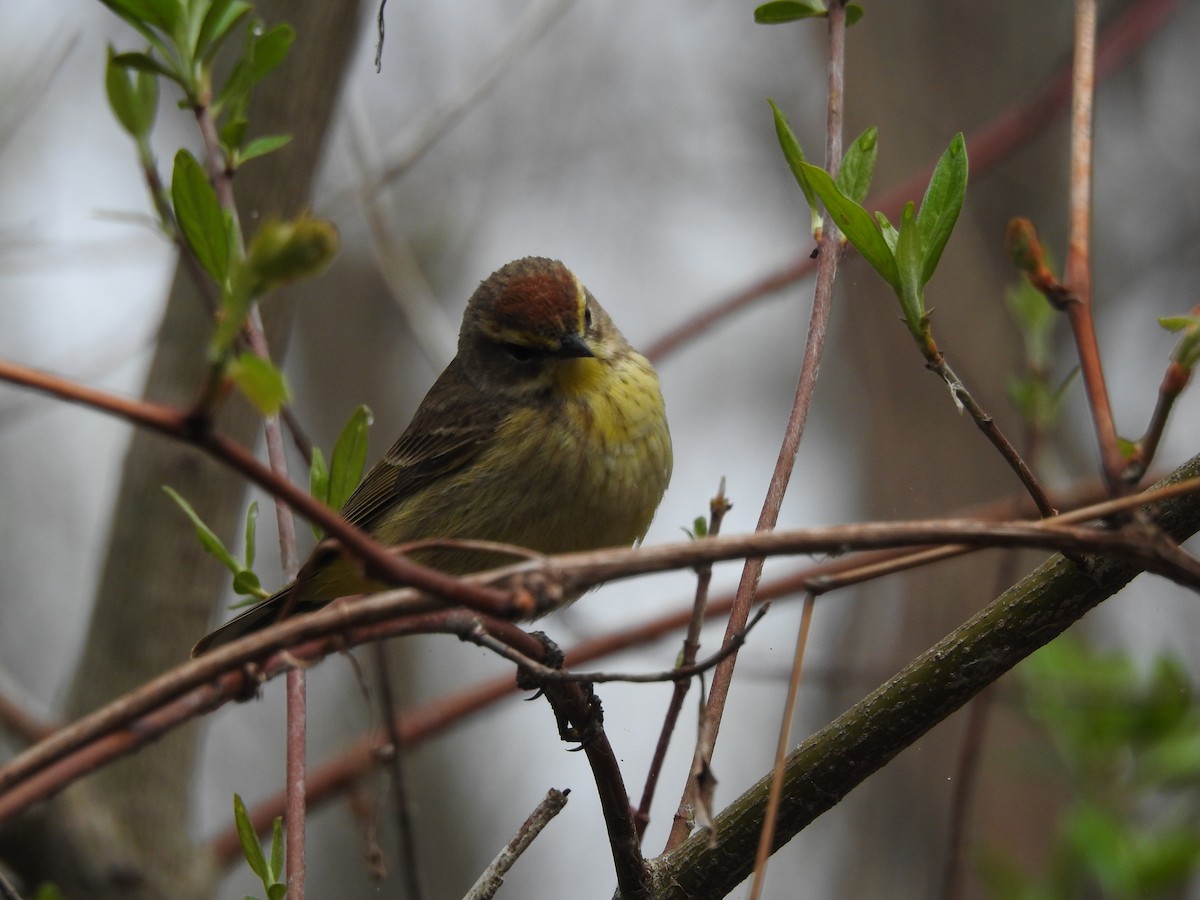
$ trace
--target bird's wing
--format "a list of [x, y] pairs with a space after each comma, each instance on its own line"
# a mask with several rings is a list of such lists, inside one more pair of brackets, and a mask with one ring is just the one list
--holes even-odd
[[423, 402], [406, 430], [384, 457], [372, 468], [341, 510], [342, 516], [355, 525], [371, 533], [379, 518], [388, 510], [405, 501], [430, 483], [468, 466], [488, 444], [505, 415], [504, 410], [462, 382], [445, 385], [449, 389], [438, 391], [441, 380], [429, 393], [440, 393], [437, 404]]

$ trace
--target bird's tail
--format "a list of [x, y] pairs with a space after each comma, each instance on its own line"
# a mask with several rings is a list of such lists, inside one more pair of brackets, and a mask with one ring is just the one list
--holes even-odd
[[275, 623], [280, 617], [291, 596], [293, 584], [288, 584], [279, 591], [201, 638], [191, 650], [191, 657], [195, 658], [211, 650]]

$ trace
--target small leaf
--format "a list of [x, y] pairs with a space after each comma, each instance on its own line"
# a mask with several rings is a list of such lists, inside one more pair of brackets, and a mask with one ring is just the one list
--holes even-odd
[[280, 23], [259, 34], [254, 35], [252, 39], [251, 63], [249, 72], [250, 84], [255, 84], [281, 64], [286, 57], [295, 38], [295, 30], [287, 23]]
[[248, 119], [243, 115], [235, 115], [231, 114], [218, 131], [221, 145], [227, 155], [232, 158], [241, 146], [245, 139], [245, 134], [248, 127]]
[[267, 889], [267, 900], [283, 900], [286, 898], [287, 890], [286, 884], [282, 883], [271, 884]]
[[862, 19], [865, 13], [864, 8], [857, 4], [848, 4], [845, 8], [846, 12], [846, 23], [847, 27], [852, 26]]
[[872, 218], [862, 206], [843, 196], [832, 179], [824, 170], [803, 162], [800, 168], [842, 232], [864, 258], [895, 291], [901, 290], [896, 260], [890, 247]]
[[340, 433], [331, 456], [327, 504], [336, 509], [341, 508], [362, 480], [368, 449], [368, 432], [372, 419], [371, 409], [361, 404], [354, 412]]
[[924, 252], [921, 230], [914, 214], [913, 204], [910, 200], [904, 208], [895, 250], [895, 264], [898, 272], [899, 284], [897, 291], [906, 323], [915, 337], [920, 336], [925, 320], [921, 275]]
[[802, 169], [805, 159], [801, 147], [783, 113], [772, 100], [768, 100], [772, 110], [777, 137], [786, 160], [810, 208], [812, 221], [812, 233], [817, 237], [822, 227], [817, 201], [811, 186], [804, 176]]
[[862, 204], [867, 194], [872, 180], [877, 154], [877, 128], [871, 127], [862, 133], [850, 146], [843, 157], [836, 182], [843, 195], [856, 203]]
[[1172, 353], [1171, 360], [1190, 373], [1200, 362], [1200, 311], [1195, 311], [1192, 315], [1182, 316], [1161, 317], [1157, 320], [1161, 326], [1171, 332], [1184, 332]]
[[136, 139], [144, 138], [149, 132], [153, 124], [157, 108], [157, 79], [154, 75], [139, 71], [132, 71], [115, 63], [111, 45], [108, 49], [105, 77], [105, 86], [110, 107], [124, 130]]
[[267, 598], [270, 594], [262, 588], [261, 583], [256, 573], [249, 569], [243, 569], [233, 575], [232, 585], [236, 595], [252, 597], [252, 602]]
[[757, 24], [780, 24], [807, 18], [827, 16], [827, 10], [822, 0], [776, 0], [761, 5], [754, 10], [754, 19]]
[[273, 880], [278, 882], [284, 871], [284, 863], [285, 843], [281, 817], [277, 817], [273, 820], [270, 868]]
[[242, 569], [241, 565], [225, 547], [221, 541], [200, 517], [186, 500], [169, 486], [163, 486], [163, 490], [178, 505], [191, 521], [194, 527], [198, 538], [205, 549], [219, 560], [232, 572], [236, 574]]
[[249, 506], [247, 512], [244, 533], [244, 561], [247, 568], [253, 567], [256, 556], [256, 525], [258, 514], [258, 504], [256, 499]]
[[266, 155], [290, 143], [292, 139], [292, 135], [281, 134], [260, 137], [251, 141], [236, 154], [239, 166], [252, 159]]
[[240, 796], [235, 792], [234, 797], [234, 812], [236, 829], [245, 859], [252, 870], [260, 879], [266, 882], [268, 874], [267, 865], [256, 833], [245, 806]]
[[229, 366], [228, 375], [247, 397], [263, 415], [272, 415], [278, 412], [279, 408], [289, 400], [289, 391], [281, 371], [268, 360], [253, 353], [246, 352], [239, 355]]
[[312, 451], [312, 460], [310, 466], [310, 492], [313, 497], [328, 505], [329, 495], [329, 473], [323, 453], [319, 447], [313, 446]]
[[200, 165], [185, 148], [176, 153], [171, 191], [176, 217], [186, 242], [201, 264], [219, 285], [224, 285], [229, 273], [230, 238], [227, 220], [213, 189]]
[[897, 240], [899, 235], [897, 231], [887, 218], [885, 214], [880, 211], [876, 211], [875, 216], [876, 221], [879, 226], [881, 234], [890, 249], [894, 255]]
[[958, 132], [938, 161], [923, 198], [917, 217], [924, 257], [921, 270], [921, 288], [930, 281], [952, 232], [964, 200], [968, 177], [968, 164], [964, 136]]
[[114, 55], [113, 62], [116, 66], [170, 79], [176, 83], [180, 83], [180, 77], [175, 71], [147, 53], [137, 52], [125, 52]]
[[252, 11], [251, 5], [243, 0], [215, 0], [205, 16], [199, 31], [193, 51], [193, 56], [206, 62], [211, 60], [219, 48], [223, 40], [237, 23]]
[[141, 30], [142, 27], [152, 26], [167, 34], [172, 32], [183, 12], [177, 0], [100, 0], [103, 4], [115, 13]]

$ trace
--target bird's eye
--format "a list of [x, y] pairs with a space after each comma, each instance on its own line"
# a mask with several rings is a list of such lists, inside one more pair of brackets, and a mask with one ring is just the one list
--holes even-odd
[[589, 305], [585, 310], [584, 317], [585, 331], [590, 331], [593, 320], [592, 311]]
[[503, 348], [512, 358], [520, 362], [524, 362], [530, 360], [534, 354], [534, 349], [524, 345], [513, 343], [503, 343]]

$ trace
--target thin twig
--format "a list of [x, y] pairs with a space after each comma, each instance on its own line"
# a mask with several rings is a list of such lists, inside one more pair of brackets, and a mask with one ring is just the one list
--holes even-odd
[[417, 852], [416, 831], [413, 824], [406, 772], [406, 756], [408, 749], [402, 737], [403, 729], [400, 709], [393, 687], [386, 645], [381, 642], [372, 646], [379, 696], [379, 704], [390, 749], [384, 756], [389, 772], [400, 856], [401, 875], [407, 900], [421, 900], [424, 894], [421, 884], [419, 857]]
[[1092, 210], [1093, 110], [1095, 88], [1096, 24], [1096, 0], [1076, 0], [1068, 212], [1069, 233], [1064, 282], [1073, 300], [1065, 307], [1079, 355], [1081, 372], [1097, 438], [1103, 473], [1111, 491], [1116, 495], [1127, 489], [1120, 475], [1125, 467], [1106, 386], [1093, 316], [1090, 259], [1090, 227]]
[[[842, 251], [836, 227], [831, 222], [826, 224], [820, 241], [817, 277], [804, 351], [795, 395], [784, 436], [756, 527], [757, 532], [773, 530], [794, 467], [819, 371], [832, 304], [833, 287]], [[829, 46], [825, 164], [830, 176], [836, 178], [842, 155], [844, 46], [845, 28], [844, 3], [834, 2], [829, 10]], [[725, 641], [745, 630], [763, 568], [763, 558], [748, 558], [744, 566], [735, 603], [726, 628]], [[738, 656], [733, 655], [719, 664], [714, 674], [705, 713], [716, 740]], [[695, 782], [689, 779], [682, 802], [687, 803]]]
[[482, 873], [469, 892], [464, 896], [464, 900], [491, 900], [502, 885], [504, 876], [520, 856], [532, 843], [553, 818], [565, 807], [570, 790], [551, 789], [546, 796], [525, 821], [516, 834]]
[[759, 900], [764, 885], [767, 863], [774, 846], [775, 828], [783, 786], [784, 765], [790, 741], [798, 693], [801, 682], [805, 652], [810, 631], [816, 595], [810, 592], [805, 597], [795, 647], [787, 694], [781, 723], [769, 793], [755, 861], [754, 875], [748, 900]]
[[[334, 219], [347, 209], [357, 196], [372, 197], [381, 195], [390, 184], [402, 177], [418, 161], [481, 100], [498, 85], [514, 63], [547, 32], [570, 7], [572, 0], [539, 0], [528, 4], [519, 21], [498, 49], [462, 88], [448, 98], [423, 121], [397, 142], [401, 146], [387, 149], [386, 154], [391, 160], [371, 183], [342, 189], [323, 203]], [[380, 18], [380, 38], [382, 42], [382, 18]]]
[[[675, 683], [652, 758], [636, 816], [639, 834], [643, 838], [650, 819], [650, 809], [669, 745], [691, 683], [691, 679], [678, 679]], [[678, 664], [685, 667], [695, 663], [700, 647], [700, 633], [705, 619], [712, 574], [712, 565], [705, 565], [697, 568], [697, 585], [690, 618]], [[708, 536], [718, 536], [725, 515], [732, 506], [725, 496], [725, 481], [722, 477], [716, 496], [710, 502], [710, 514], [707, 531]]]
[[960, 409], [965, 409], [985, 436], [999, 452], [1004, 460], [1016, 474], [1034, 501], [1043, 517], [1053, 516], [1057, 512], [1051, 504], [1045, 490], [1031, 469], [1014, 446], [1003, 433], [992, 417], [982, 408], [939, 352], [935, 352], [933, 358], [928, 361], [928, 367], [943, 379]]

